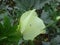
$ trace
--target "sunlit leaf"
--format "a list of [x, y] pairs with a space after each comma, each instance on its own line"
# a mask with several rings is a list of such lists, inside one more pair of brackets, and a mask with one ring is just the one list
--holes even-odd
[[60, 18], [60, 16], [58, 16], [57, 15], [56, 20], [59, 20]]

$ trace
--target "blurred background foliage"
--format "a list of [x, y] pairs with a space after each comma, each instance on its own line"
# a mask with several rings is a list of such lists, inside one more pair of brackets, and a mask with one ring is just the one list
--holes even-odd
[[[0, 45], [17, 45], [17, 43], [20, 45], [60, 45], [60, 39], [59, 41], [60, 37], [60, 19], [58, 20], [56, 20], [57, 16], [60, 16], [60, 0], [0, 0]], [[45, 34], [41, 34], [36, 37], [35, 40], [31, 41], [26, 41], [22, 39], [19, 39], [23, 36], [20, 36], [20, 32], [18, 32], [16, 31], [17, 27], [17, 26], [19, 23], [19, 19], [21, 15], [25, 12], [29, 10], [33, 10], [31, 9], [36, 9], [36, 11], [38, 15], [39, 18], [43, 19], [44, 22], [46, 26], [46, 29], [47, 33]]]

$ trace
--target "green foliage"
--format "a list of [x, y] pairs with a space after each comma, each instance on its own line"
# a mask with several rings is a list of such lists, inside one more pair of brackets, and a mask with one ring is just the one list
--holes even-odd
[[[56, 45], [58, 45], [58, 41], [56, 41], [56, 39], [53, 38], [56, 38], [58, 34], [60, 36], [60, 1], [59, 0], [0, 0], [0, 45], [17, 45], [18, 42], [19, 42], [19, 39], [22, 45], [25, 45], [25, 42], [27, 45], [34, 45], [32, 44], [34, 42], [34, 44], [38, 45], [36, 43], [39, 42], [38, 44], [41, 42], [42, 42], [43, 44], [44, 40], [47, 40], [48, 39], [49, 43], [53, 43], [51, 45], [55, 45], [54, 43], [57, 42], [57, 44]], [[38, 25], [42, 27], [43, 30], [45, 25], [45, 29], [47, 30], [46, 34], [42, 34], [42, 37], [41, 34], [38, 34], [40, 32], [36, 33], [36, 35], [35, 34], [32, 34], [34, 32], [34, 29], [36, 30], [41, 29], [41, 28], [38, 27]], [[31, 41], [31, 42], [30, 41], [27, 41], [27, 42], [24, 40], [24, 37], [27, 37], [27, 38], [25, 38], [26, 40], [27, 38], [31, 38], [33, 41]], [[33, 27], [33, 28], [30, 28], [29, 24], [30, 25], [30, 23], [33, 25], [32, 27]], [[22, 28], [23, 29], [22, 32], [24, 32], [24, 33], [21, 33], [21, 25], [22, 25]], [[31, 13], [31, 10], [36, 9], [36, 10]], [[23, 41], [20, 40], [21, 37]], [[54, 39], [54, 41], [52, 42], [52, 39]], [[36, 42], [34, 42], [35, 40], [38, 40]], [[46, 37], [43, 36], [48, 35]], [[31, 36], [31, 37], [27, 37], [27, 36]], [[32, 15], [30, 15], [30, 12]], [[41, 26], [43, 24], [44, 26]], [[36, 29], [35, 26], [37, 26]], [[22, 44], [22, 42], [24, 42], [23, 44]], [[27, 43], [30, 42], [29, 44]], [[36, 14], [36, 12], [38, 13]], [[37, 23], [35, 24], [35, 22]], [[29, 30], [31, 30], [31, 32]], [[34, 38], [32, 38], [33, 36]], [[59, 40], [58, 38], [57, 40]], [[20, 23], [21, 20], [21, 23]], [[38, 17], [40, 17], [38, 18]], [[22, 23], [22, 22], [24, 22]], [[38, 23], [38, 22], [40, 22]], [[37, 37], [35, 38], [35, 37]], [[47, 37], [47, 39], [46, 38]], [[36, 39], [36, 38], [38, 38]], [[43, 39], [45, 39], [43, 40]], [[30, 11], [29, 11], [30, 10]], [[25, 13], [24, 13], [25, 12]], [[35, 16], [34, 15], [35, 15]], [[36, 16], [37, 15], [37, 16]], [[30, 17], [30, 18], [29, 18]], [[43, 22], [44, 22], [44, 23]], [[40, 24], [40, 25], [39, 24]], [[34, 29], [33, 28], [34, 28]], [[33, 30], [32, 30], [33, 29]], [[24, 32], [25, 31], [25, 32]], [[37, 31], [36, 31], [37, 32]], [[31, 33], [31, 34], [30, 34]], [[27, 34], [27, 35], [26, 34]], [[25, 36], [26, 35], [26, 36]], [[34, 40], [33, 39], [34, 39]], [[42, 41], [43, 41], [43, 42]], [[45, 41], [46, 42], [46, 41]], [[31, 44], [30, 43], [31, 43]], [[60, 44], [59, 45], [60, 45]]]
[[4, 17], [3, 23], [4, 24], [0, 23], [0, 45], [4, 45], [2, 44], [9, 45], [7, 44], [11, 45], [10, 44], [18, 43], [18, 42], [21, 37], [21, 35], [19, 31], [17, 31], [17, 25], [11, 25], [10, 19], [8, 17]]

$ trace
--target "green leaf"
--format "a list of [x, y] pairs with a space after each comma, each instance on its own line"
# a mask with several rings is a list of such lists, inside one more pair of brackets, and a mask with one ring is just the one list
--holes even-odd
[[[0, 22], [0, 30], [2, 30], [3, 28], [2, 24]], [[1, 32], [2, 31], [0, 31], [0, 32]]]
[[57, 15], [56, 20], [59, 20], [60, 18], [60, 16], [58, 16]]
[[20, 30], [23, 35], [24, 40], [33, 40], [37, 35], [42, 34], [46, 32], [47, 31], [43, 30], [45, 27], [44, 23], [43, 23], [42, 19], [38, 18], [37, 14], [36, 14], [35, 10], [31, 10], [26, 12], [21, 16], [20, 21], [21, 25], [20, 23], [21, 27], [21, 30]]
[[4, 19], [3, 23], [4, 21], [4, 26], [8, 31], [10, 29], [11, 25], [10, 19], [6, 16], [5, 15]]

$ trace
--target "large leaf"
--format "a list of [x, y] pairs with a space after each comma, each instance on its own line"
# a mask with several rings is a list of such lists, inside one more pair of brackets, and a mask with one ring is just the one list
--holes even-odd
[[46, 32], [47, 31], [43, 30], [45, 27], [44, 23], [43, 23], [42, 19], [38, 18], [37, 14], [36, 14], [35, 10], [31, 10], [26, 12], [21, 16], [20, 20], [21, 30], [20, 30], [23, 35], [23, 38], [26, 40], [33, 40], [37, 35], [42, 34]]
[[39, 9], [43, 7], [45, 3], [49, 3], [50, 0], [16, 0], [17, 5], [19, 9], [24, 11], [32, 9]]

